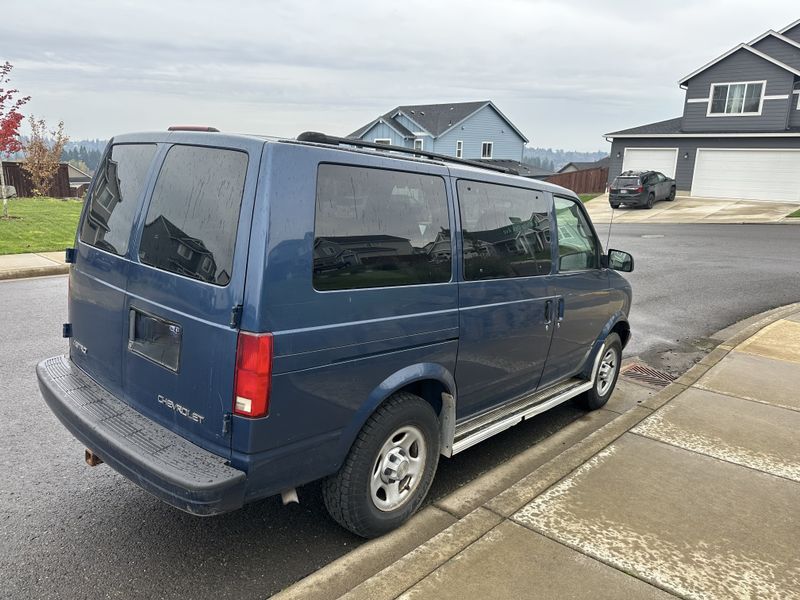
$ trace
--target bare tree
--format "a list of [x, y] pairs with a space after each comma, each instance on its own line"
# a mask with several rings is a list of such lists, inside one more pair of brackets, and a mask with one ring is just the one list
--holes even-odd
[[22, 167], [29, 175], [33, 184], [35, 196], [44, 196], [52, 186], [58, 170], [63, 149], [69, 138], [64, 133], [64, 126], [63, 121], [59, 122], [57, 128], [48, 132], [46, 122], [42, 119], [36, 119], [32, 114], [28, 119], [31, 130], [31, 137], [24, 147], [25, 158]]

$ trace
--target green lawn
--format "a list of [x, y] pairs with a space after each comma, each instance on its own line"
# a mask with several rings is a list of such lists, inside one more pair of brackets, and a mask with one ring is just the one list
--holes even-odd
[[585, 203], [603, 194], [594, 193], [590, 193], [592, 194], [579, 194], [579, 197], [582, 202]]
[[[0, 218], [0, 254], [13, 254], [31, 252], [57, 251], [73, 245], [78, 220], [83, 202], [79, 200], [62, 200], [50, 198], [16, 198], [8, 200], [9, 219]], [[2, 201], [0, 201], [0, 212], [2, 209]]]
[[788, 215], [789, 218], [800, 218], [800, 209], [798, 209], [798, 210]]

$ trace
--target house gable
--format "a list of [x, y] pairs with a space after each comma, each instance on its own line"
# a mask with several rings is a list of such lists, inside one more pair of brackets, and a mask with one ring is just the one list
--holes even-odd
[[779, 31], [779, 33], [785, 36], [798, 42], [800, 42], [800, 18], [798, 20], [784, 28]]
[[[795, 69], [743, 44], [719, 59], [713, 61], [681, 81], [687, 90], [681, 129], [685, 132], [748, 132], [752, 131], [773, 132], [786, 130], [788, 120], [788, 111], [792, 87], [796, 76], [800, 76], [800, 70]], [[709, 116], [708, 112], [712, 91], [712, 85], [739, 82], [765, 82], [764, 94], [760, 114], [744, 116]]]
[[800, 43], [775, 32], [770, 31], [750, 43], [753, 48], [795, 69], [800, 70]]
[[445, 133], [434, 140], [434, 152], [455, 156], [458, 141], [462, 142], [463, 159], [480, 159], [483, 142], [492, 142], [492, 151], [491, 158], [521, 161], [524, 145], [527, 140], [491, 103], [487, 103], [479, 110], [465, 119], [450, 126]]
[[401, 124], [412, 133], [430, 133], [415, 121], [409, 118], [406, 114], [401, 111], [397, 111], [393, 117], [394, 120]]
[[375, 142], [375, 140], [389, 140], [390, 145], [405, 146], [405, 141], [407, 138], [399, 133], [396, 128], [391, 127], [388, 123], [382, 120], [376, 121], [358, 137], [364, 141]]
[[678, 82], [681, 87], [685, 87], [691, 79], [699, 75], [708, 69], [727, 59], [731, 56], [739, 53], [743, 51], [748, 52], [752, 54], [776, 65], [796, 75], [800, 76], [800, 70], [795, 69], [746, 44], [742, 43], [720, 56], [716, 58], [699, 69], [684, 77]]

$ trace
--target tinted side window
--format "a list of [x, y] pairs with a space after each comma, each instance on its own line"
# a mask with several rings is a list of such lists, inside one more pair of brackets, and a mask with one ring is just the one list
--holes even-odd
[[313, 286], [319, 290], [332, 290], [433, 283], [450, 281], [451, 272], [451, 247], [445, 183], [441, 177], [368, 168], [322, 164], [318, 170], [313, 271]]
[[565, 272], [592, 269], [598, 267], [598, 247], [597, 242], [586, 219], [575, 201], [556, 196], [555, 200], [556, 220], [558, 228], [559, 272]]
[[165, 270], [218, 285], [226, 285], [230, 279], [241, 204], [248, 161], [247, 153], [233, 150], [176, 145], [169, 150], [158, 177], [147, 214], [139, 252], [140, 259], [143, 263]]
[[462, 229], [465, 279], [470, 280], [531, 276], [549, 274], [551, 270], [550, 213], [551, 204], [543, 192], [499, 185], [460, 180], [457, 185], [462, 224]]
[[157, 148], [156, 144], [121, 144], [112, 146], [111, 151], [98, 169], [92, 196], [87, 200], [88, 206], [85, 219], [81, 228], [80, 238], [83, 242], [121, 256], [127, 253], [133, 218], [138, 207], [147, 174]]

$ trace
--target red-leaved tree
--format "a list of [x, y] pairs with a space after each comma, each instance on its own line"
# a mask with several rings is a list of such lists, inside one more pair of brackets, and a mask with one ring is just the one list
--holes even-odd
[[19, 129], [23, 116], [20, 111], [21, 107], [30, 100], [30, 96], [18, 97], [18, 90], [5, 88], [10, 81], [10, 73], [13, 67], [8, 61], [0, 66], [0, 192], [3, 202], [3, 218], [7, 218], [8, 214], [5, 180], [2, 164], [3, 157], [23, 149], [19, 136]]

